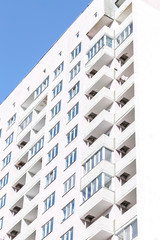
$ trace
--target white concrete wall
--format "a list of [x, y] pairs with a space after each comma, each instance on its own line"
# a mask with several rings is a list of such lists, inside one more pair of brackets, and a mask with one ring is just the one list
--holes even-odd
[[135, 71], [135, 93], [136, 107], [135, 105], [136, 113], [136, 133], [137, 155], [137, 168], [138, 180], [137, 184], [138, 194], [138, 215], [139, 239], [151, 240], [159, 240], [160, 238], [159, 228], [160, 210], [159, 204], [160, 200], [159, 181], [160, 183], [159, 175], [160, 163], [159, 158], [160, 140], [159, 142], [160, 134], [160, 106], [159, 108], [160, 100], [160, 84], [159, 77], [160, 63], [159, 59], [160, 55], [160, 30], [159, 26], [160, 22], [160, 12], [154, 8], [151, 7], [152, 4], [154, 7], [159, 5], [159, 0], [150, 1], [134, 0], [133, 5], [134, 31], [134, 49]]

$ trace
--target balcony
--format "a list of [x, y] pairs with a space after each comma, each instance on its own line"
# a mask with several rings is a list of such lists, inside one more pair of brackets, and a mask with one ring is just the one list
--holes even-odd
[[128, 79], [132, 74], [133, 76], [134, 70], [134, 58], [132, 55], [132, 57], [128, 59], [129, 60], [125, 62], [118, 71], [116, 71], [115, 75], [116, 75], [115, 77], [119, 82], [121, 78], [126, 78]]
[[18, 192], [13, 195], [13, 198], [10, 205], [11, 207], [23, 197], [24, 195], [25, 194], [31, 197], [32, 198], [34, 198], [39, 192], [39, 185], [40, 187], [39, 183], [41, 176], [41, 171], [40, 171], [27, 183], [29, 184], [24, 185]]
[[121, 79], [121, 86], [118, 87], [115, 92], [115, 99], [117, 99], [121, 96], [127, 91], [130, 89], [128, 88], [131, 88], [134, 83], [134, 76], [133, 74], [130, 78], [125, 80]]
[[[117, 202], [122, 201], [123, 198], [130, 193], [136, 188], [136, 175], [135, 175], [131, 178], [124, 184], [116, 190], [115, 195], [115, 201]], [[133, 202], [134, 197], [132, 193], [131, 196], [132, 197], [130, 197]]]
[[114, 73], [113, 69], [108, 68], [110, 67], [104, 66], [93, 76], [89, 75], [89, 78], [87, 82], [86, 80], [86, 89], [85, 94], [88, 95], [89, 95], [90, 92], [94, 91], [98, 92], [102, 89], [100, 88], [106, 87], [111, 83], [114, 78]]
[[98, 72], [104, 65], [109, 66], [114, 57], [114, 51], [112, 48], [112, 39], [106, 36], [104, 36], [88, 51], [87, 56], [86, 70], [86, 74], [91, 74], [94, 70], [94, 72]]
[[114, 228], [113, 221], [110, 220], [103, 216], [101, 217], [90, 225], [84, 232], [80, 238], [80, 240], [105, 240], [109, 238], [113, 235], [114, 231]]
[[[21, 232], [20, 233], [14, 240], [20, 240], [25, 239], [26, 240], [30, 240], [29, 236], [33, 234], [36, 230], [37, 222], [38, 224], [37, 219], [36, 219], [29, 225], [28, 225], [25, 231]], [[35, 240], [35, 238], [33, 239]]]
[[30, 201], [28, 201], [27, 206], [24, 206], [16, 215], [11, 218], [9, 223], [8, 224], [7, 228], [10, 229], [12, 229], [14, 225], [15, 225], [19, 222], [20, 222], [23, 217], [26, 220], [27, 224], [28, 225], [34, 221], [37, 217], [37, 204], [39, 200], [37, 199], [39, 199], [39, 195], [38, 194], [35, 198]]
[[85, 130], [84, 141], [86, 141], [92, 136], [93, 136], [97, 139], [98, 138], [104, 133], [105, 133], [111, 128], [114, 123], [114, 115], [109, 112], [105, 110], [103, 110], [92, 122], [88, 124], [87, 128]]
[[136, 157], [136, 148], [134, 147], [131, 151], [118, 161], [115, 166], [116, 168], [116, 175], [117, 175], [122, 172], [122, 170], [126, 167], [131, 163], [134, 161], [135, 161]]
[[133, 206], [126, 212], [117, 218], [116, 217], [115, 224], [115, 231], [117, 231], [128, 223], [135, 219], [136, 219], [137, 213], [137, 206], [136, 204]]
[[99, 190], [87, 200], [80, 206], [80, 213], [81, 211], [80, 218], [84, 220], [88, 216], [93, 216], [91, 217], [96, 218], [99, 216], [106, 210], [114, 204], [114, 192], [104, 187], [103, 187]]
[[[16, 158], [15, 163], [16, 164], [21, 161], [22, 161], [26, 163], [28, 160], [29, 151], [38, 141], [39, 140], [43, 137], [44, 133], [43, 129], [44, 131], [43, 127], [32, 139], [32, 141], [29, 141], [27, 145], [22, 148], [24, 149], [21, 149], [21, 150], [18, 154]], [[23, 160], [24, 158], [24, 161]]]
[[96, 114], [97, 115], [104, 109], [110, 108], [108, 107], [113, 103], [114, 99], [114, 93], [110, 90], [104, 87], [88, 102], [88, 103], [84, 111], [85, 111], [84, 113], [85, 117], [89, 116], [92, 112]]
[[132, 0], [117, 0], [116, 3], [116, 4], [118, 8], [116, 12], [115, 13], [115, 17], [116, 21], [120, 24], [122, 23], [123, 25], [123, 21], [132, 13]]
[[114, 20], [109, 17], [105, 15], [89, 30], [89, 33], [88, 31], [87, 35], [89, 39], [93, 39], [101, 30], [101, 29], [105, 27], [106, 30], [107, 28], [107, 32], [110, 32], [111, 31], [109, 27], [110, 25], [113, 21]]
[[[117, 110], [117, 113], [115, 115], [115, 122], [121, 121], [119, 120], [123, 118], [123, 117], [134, 109], [135, 101], [134, 97], [131, 99], [129, 99], [131, 100], [127, 99], [128, 100], [130, 100], [126, 102], [127, 103], [123, 105], [121, 109], [120, 107], [118, 112]], [[123, 102], [123, 98], [124, 100], [127, 98], [124, 98], [122, 97], [120, 101], [119, 100], [119, 104], [122, 99]]]
[[111, 150], [114, 150], [114, 139], [104, 134], [102, 134], [93, 144], [92, 142], [92, 146], [91, 144], [88, 149], [87, 148], [83, 156], [84, 161], [82, 162], [84, 162], [98, 150], [96, 149], [99, 149], [104, 146], [105, 147]]
[[123, 145], [121, 144], [128, 140], [129, 142], [129, 138], [134, 135], [135, 131], [135, 122], [134, 122], [130, 124], [123, 132], [119, 134], [115, 140], [115, 144], [116, 148], [119, 148], [120, 145]]
[[107, 175], [113, 176], [114, 174], [114, 165], [106, 160], [103, 160], [97, 164], [93, 169], [81, 178], [81, 186], [80, 188], [81, 190], [89, 183], [94, 179], [96, 175], [98, 175], [103, 172], [109, 174]]

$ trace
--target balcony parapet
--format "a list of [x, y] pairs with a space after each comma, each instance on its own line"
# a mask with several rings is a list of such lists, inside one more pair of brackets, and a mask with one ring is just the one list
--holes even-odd
[[105, 147], [111, 150], [114, 150], [114, 139], [104, 134], [102, 134], [92, 145], [88, 147], [88, 150], [87, 148], [83, 156], [84, 161], [83, 159], [82, 164], [86, 162], [97, 150], [104, 146]]
[[110, 90], [105, 87], [103, 87], [88, 103], [86, 108], [84, 110], [84, 115], [86, 116], [90, 114], [92, 112], [96, 113], [94, 114], [98, 114], [104, 109], [106, 109], [113, 103], [114, 99], [114, 92]]
[[113, 221], [110, 220], [103, 216], [102, 216], [94, 222], [85, 230], [80, 239], [81, 240], [105, 240], [112, 236], [114, 232], [114, 226]]
[[103, 172], [111, 176], [114, 176], [114, 165], [108, 161], [107, 160], [103, 160], [98, 164], [89, 172], [81, 178], [81, 185], [80, 189], [82, 190], [85, 186], [91, 182], [95, 177], [96, 176]]
[[86, 216], [90, 215], [96, 218], [97, 217], [99, 216], [106, 210], [114, 204], [114, 192], [108, 189], [108, 188], [103, 187], [99, 190], [87, 200], [81, 204], [80, 209], [80, 217], [81, 219], [85, 219]]

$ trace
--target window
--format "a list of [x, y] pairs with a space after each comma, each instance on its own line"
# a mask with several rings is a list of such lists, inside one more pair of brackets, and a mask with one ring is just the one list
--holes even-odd
[[77, 157], [77, 149], [74, 149], [65, 159], [65, 169], [66, 169], [76, 161]]
[[100, 50], [103, 46], [107, 46], [111, 48], [112, 48], [113, 43], [113, 39], [108, 36], [104, 35], [93, 47], [89, 50], [87, 54], [88, 58], [88, 61], [92, 59]]
[[75, 174], [71, 176], [68, 180], [64, 182], [64, 195], [66, 193], [75, 186]]
[[77, 136], [78, 130], [78, 125], [77, 125], [66, 135], [67, 139], [67, 144], [71, 143]]
[[48, 154], [48, 162], [46, 163], [48, 163], [55, 158], [58, 154], [58, 143], [57, 145], [52, 148], [52, 149]]
[[56, 178], [57, 167], [53, 169], [46, 177], [46, 187], [53, 182]]
[[72, 70], [70, 72], [70, 80], [72, 80], [80, 71], [80, 67], [81, 63], [79, 60], [78, 64], [76, 64]]
[[53, 139], [59, 132], [60, 126], [60, 122], [58, 122], [49, 132], [49, 140]]
[[0, 139], [2, 135], [2, 129], [0, 129]]
[[43, 148], [44, 144], [44, 137], [42, 137], [29, 151], [29, 160], [34, 156]]
[[68, 122], [72, 120], [78, 113], [79, 109], [79, 103], [77, 103], [68, 113]]
[[56, 79], [60, 74], [63, 70], [64, 68], [64, 62], [63, 62], [55, 69], [54, 74], [54, 79]]
[[81, 42], [71, 53], [71, 60], [73, 60], [81, 51]]
[[70, 216], [74, 213], [74, 200], [72, 200], [69, 204], [62, 209], [62, 215], [63, 213], [62, 219], [62, 223], [64, 221]]
[[35, 91], [34, 94], [34, 99], [35, 99], [48, 87], [49, 83], [49, 75], [40, 85]]
[[138, 233], [137, 228], [137, 220], [136, 220], [122, 230], [121, 232], [117, 234], [119, 240], [131, 240], [137, 237]]
[[79, 32], [77, 32], [76, 35], [77, 39], [79, 36]]
[[52, 90], [53, 96], [54, 99], [62, 90], [62, 81]]
[[133, 23], [130, 23], [122, 32], [116, 39], [116, 45], [117, 47], [123, 43], [123, 40], [124, 42], [127, 38], [128, 37], [129, 37], [133, 31]]
[[55, 117], [60, 111], [61, 109], [61, 101], [59, 101], [51, 110], [51, 118]]
[[44, 213], [46, 211], [54, 205], [55, 201], [55, 192], [53, 192], [46, 200], [45, 198], [44, 205]]
[[79, 81], [77, 84], [73, 86], [73, 87], [69, 92], [69, 100], [71, 100], [79, 91]]
[[14, 114], [8, 121], [8, 128], [9, 128], [15, 123], [16, 119], [16, 114]]
[[73, 240], [73, 228], [72, 228], [64, 234], [61, 238], [61, 240]]
[[4, 168], [11, 160], [11, 151], [2, 161], [2, 168]]
[[33, 112], [31, 112], [24, 120], [19, 126], [21, 131], [22, 131], [31, 123], [32, 119]]
[[6, 147], [8, 147], [13, 141], [14, 131], [5, 141]]
[[0, 181], [0, 190], [8, 183], [9, 173], [7, 173]]
[[3, 227], [3, 218], [4, 217], [0, 218], [0, 231]]
[[96, 11], [94, 15], [96, 19], [97, 16], [97, 12]]
[[103, 160], [107, 160], [107, 161], [111, 162], [112, 156], [112, 151], [111, 151], [108, 149], [104, 147], [103, 147], [99, 150], [87, 160], [83, 166], [84, 168], [84, 174], [86, 174], [94, 168], [97, 164]]
[[53, 218], [51, 218], [47, 223], [42, 226], [42, 239], [46, 237], [48, 235], [53, 231]]
[[102, 173], [98, 176], [90, 183], [82, 190], [82, 203], [89, 199], [92, 195], [103, 187], [105, 187], [109, 189], [111, 185], [111, 181], [112, 177], [107, 175], [108, 174]]
[[6, 193], [4, 196], [0, 198], [0, 210], [4, 205], [5, 207], [6, 199]]

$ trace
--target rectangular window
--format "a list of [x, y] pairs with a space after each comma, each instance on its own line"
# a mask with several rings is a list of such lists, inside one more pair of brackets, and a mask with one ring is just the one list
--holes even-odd
[[77, 136], [78, 132], [78, 125], [76, 125], [66, 136], [67, 140], [67, 144], [71, 143]]
[[56, 178], [57, 167], [53, 169], [46, 177], [46, 187], [53, 182]]
[[121, 33], [116, 39], [116, 47], [120, 46], [131, 34], [133, 31], [133, 23], [130, 23]]
[[49, 132], [49, 140], [53, 139], [59, 132], [60, 126], [60, 122], [58, 122]]
[[62, 90], [62, 82], [64, 81], [62, 81], [57, 85], [56, 86], [52, 91], [53, 96], [53, 100]]
[[48, 235], [53, 231], [53, 223], [54, 219], [52, 217], [48, 222], [41, 227], [42, 229], [42, 239], [46, 237]]
[[5, 140], [5, 144], [7, 148], [13, 141], [14, 133], [14, 132]]
[[75, 174], [71, 176], [68, 180], [64, 182], [64, 195], [66, 193], [75, 186]]
[[0, 231], [3, 227], [3, 218], [4, 217], [0, 218]]
[[46, 200], [45, 198], [44, 205], [44, 213], [46, 211], [54, 205], [55, 201], [55, 192], [53, 192]]
[[138, 236], [137, 225], [137, 220], [136, 220], [130, 224], [123, 229], [122, 231], [117, 234], [118, 239], [121, 240], [121, 239], [130, 240], [134, 239]]
[[76, 64], [72, 70], [70, 72], [70, 80], [72, 80], [80, 71], [80, 67], [81, 63], [79, 60], [78, 64]]
[[44, 144], [44, 137], [42, 137], [29, 151], [29, 160], [34, 156], [43, 148]]
[[68, 122], [72, 120], [78, 113], [79, 109], [79, 103], [78, 103], [68, 112], [67, 116], [68, 114]]
[[112, 158], [112, 151], [111, 151], [108, 149], [104, 147], [103, 147], [100, 149], [86, 161], [84, 165], [83, 164], [84, 170], [84, 174], [86, 174], [94, 168], [97, 164], [103, 160], [107, 160], [107, 161], [111, 162]]
[[2, 168], [4, 168], [11, 160], [11, 151], [2, 161]]
[[77, 157], [77, 148], [73, 150], [65, 159], [65, 169], [66, 169], [76, 161]]
[[35, 99], [48, 87], [49, 83], [49, 75], [40, 85], [35, 91], [34, 94], [34, 99]]
[[103, 187], [104, 187], [109, 189], [111, 185], [111, 183], [112, 177], [104, 173], [102, 173], [98, 176], [82, 190], [82, 202], [84, 202], [89, 199], [92, 195]]
[[51, 110], [51, 118], [53, 118], [60, 112], [61, 108], [61, 101], [59, 101]]
[[72, 228], [64, 234], [61, 238], [61, 240], [73, 240], [73, 228]]
[[63, 62], [55, 69], [54, 74], [54, 79], [56, 79], [60, 74], [63, 70], [64, 68], [64, 62]]
[[69, 92], [69, 100], [71, 100], [79, 91], [79, 81], [77, 84], [73, 86], [73, 87]]
[[55, 144], [57, 145], [53, 147], [52, 150], [49, 151], [48, 156], [48, 162], [46, 163], [48, 163], [55, 158], [58, 154], [58, 144]]
[[71, 53], [71, 62], [81, 51], [81, 42]]
[[6, 193], [4, 196], [0, 198], [0, 209], [5, 206], [6, 200]]
[[0, 129], [0, 139], [2, 135], [2, 129]]
[[15, 123], [16, 119], [16, 114], [14, 114], [8, 121], [8, 128], [9, 128]]
[[0, 181], [0, 190], [8, 183], [9, 173], [7, 173]]
[[62, 223], [64, 221], [70, 216], [74, 213], [74, 200], [72, 200], [69, 204], [62, 209], [62, 216], [63, 214], [62, 219]]
[[19, 126], [21, 131], [22, 131], [31, 123], [32, 119], [33, 112], [31, 112], [24, 120]]

